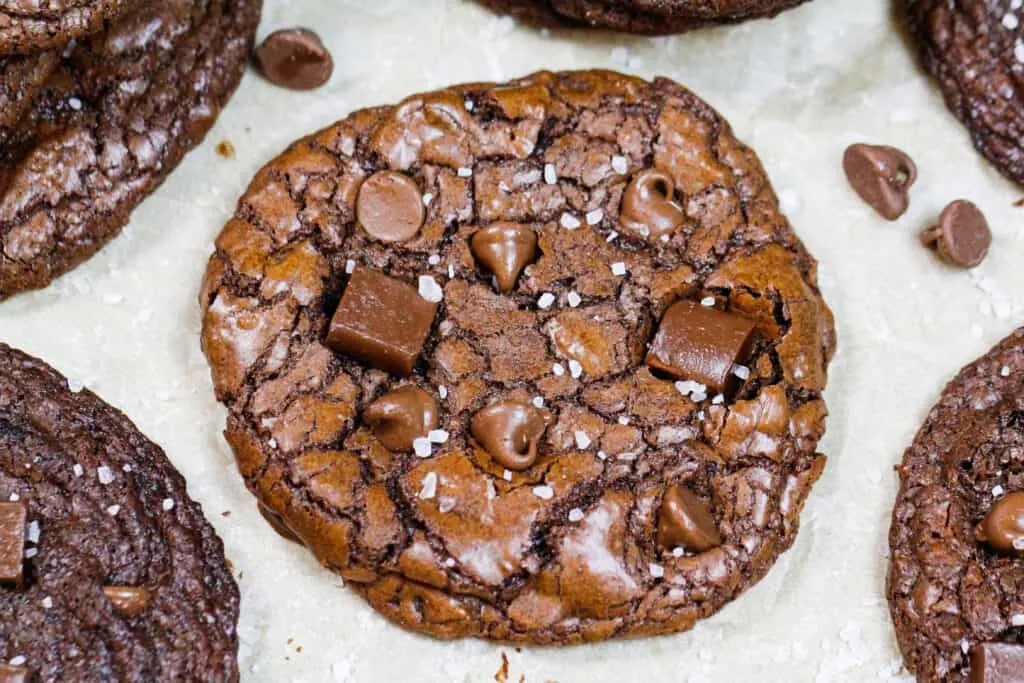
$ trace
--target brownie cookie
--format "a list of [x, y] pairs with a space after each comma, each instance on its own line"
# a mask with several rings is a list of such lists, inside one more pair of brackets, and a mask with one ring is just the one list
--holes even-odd
[[758, 160], [715, 111], [683, 87], [664, 79], [651, 83], [608, 72], [541, 73], [507, 84], [466, 85], [412, 97], [397, 106], [363, 110], [296, 144], [258, 173], [217, 242], [202, 288], [203, 342], [219, 397], [229, 409], [227, 432], [244, 478], [278, 528], [298, 539], [382, 613], [408, 628], [446, 638], [468, 636], [536, 643], [568, 643], [684, 630], [722, 607], [763, 576], [795, 537], [802, 505], [826, 460], [814, 451], [827, 415], [821, 396], [834, 343], [831, 316], [815, 285], [815, 263], [790, 229]]
[[758, 17], [771, 17], [786, 9], [796, 6], [809, 0], [702, 0], [696, 3], [689, 0], [477, 0], [482, 4], [496, 11], [510, 15], [530, 25], [555, 28], [574, 28], [589, 27], [644, 34], [661, 34], [678, 33], [709, 24], [735, 22]]
[[143, 436], [125, 416], [88, 391], [70, 389], [67, 381], [44, 363], [0, 343], [0, 664], [0, 681], [190, 680], [223, 682], [238, 679], [236, 626], [240, 596], [226, 564], [222, 542], [186, 491], [185, 482], [158, 447]]
[[1005, 176], [1024, 185], [1024, 6], [1014, 0], [915, 0], [905, 0], [910, 30], [919, 42], [926, 67], [937, 78], [949, 107], [967, 126], [977, 148], [990, 159]]
[[920, 681], [991, 683], [1018, 681], [1024, 668], [1024, 422], [1024, 328], [1020, 329], [982, 358], [966, 368], [949, 384], [906, 454], [899, 470], [902, 484], [896, 503], [890, 534], [889, 604], [899, 642], [908, 667]]
[[260, 0], [171, 0], [150, 5], [101, 37], [82, 42], [62, 56], [36, 91], [31, 105], [14, 125], [0, 123], [0, 281], [0, 298], [44, 285], [92, 255], [122, 229], [134, 207], [159, 185], [191, 148], [200, 142], [233, 91], [245, 69], [259, 15]]
[[1, 0], [0, 5], [0, 55], [26, 54], [57, 47], [61, 48], [70, 41], [100, 32], [108, 25], [133, 10], [147, 4], [139, 0]]

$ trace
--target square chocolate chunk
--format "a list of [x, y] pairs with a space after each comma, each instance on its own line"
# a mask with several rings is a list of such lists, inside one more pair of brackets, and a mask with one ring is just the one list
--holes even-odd
[[24, 549], [25, 542], [27, 510], [23, 503], [5, 502], [0, 504], [0, 584], [7, 584], [20, 585], [23, 577]]
[[709, 393], [731, 393], [737, 383], [733, 367], [746, 363], [754, 343], [755, 323], [743, 316], [718, 310], [693, 301], [685, 300], [672, 305], [664, 314], [646, 359], [648, 366], [675, 379], [695, 381], [707, 386]]
[[438, 304], [424, 299], [416, 288], [373, 269], [359, 267], [352, 274], [331, 323], [326, 343], [332, 350], [361, 361], [373, 367], [398, 375], [405, 376], [411, 373], [420, 354], [437, 312]]
[[986, 643], [975, 646], [971, 651], [970, 666], [970, 683], [1012, 683], [1024, 680], [1024, 645], [1012, 643]]

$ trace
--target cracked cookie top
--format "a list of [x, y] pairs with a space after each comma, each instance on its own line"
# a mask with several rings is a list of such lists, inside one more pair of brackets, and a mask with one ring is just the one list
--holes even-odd
[[899, 470], [902, 485], [896, 501], [890, 532], [888, 598], [897, 636], [909, 669], [922, 681], [995, 682], [1019, 680], [1024, 662], [1024, 329], [1019, 329], [980, 359], [968, 366], [948, 385], [905, 455]]
[[45, 49], [60, 48], [70, 41], [100, 32], [111, 22], [145, 4], [139, 0], [0, 0], [0, 55], [15, 54], [26, 54]]
[[203, 341], [218, 397], [229, 409], [227, 434], [246, 482], [275, 528], [300, 541], [382, 613], [410, 628], [442, 637], [481, 636], [500, 640], [561, 643], [685, 630], [755, 583], [795, 538], [800, 510], [825, 461], [814, 450], [824, 429], [826, 368], [835, 344], [831, 316], [815, 285], [815, 265], [781, 213], [759, 161], [714, 110], [683, 87], [665, 79], [647, 82], [609, 72], [541, 73], [506, 84], [471, 84], [411, 97], [398, 105], [364, 110], [295, 144], [260, 171], [217, 240], [202, 289]]

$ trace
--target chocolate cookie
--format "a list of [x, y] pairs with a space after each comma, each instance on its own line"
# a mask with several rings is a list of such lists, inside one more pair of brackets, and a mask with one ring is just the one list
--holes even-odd
[[1004, 175], [1024, 185], [1024, 44], [1024, 6], [1017, 2], [988, 0], [905, 0], [910, 29], [920, 44], [925, 65], [938, 80], [950, 108], [967, 126], [978, 149], [989, 158]]
[[202, 291], [203, 342], [219, 397], [229, 409], [227, 434], [246, 482], [276, 525], [298, 539], [380, 611], [406, 627], [441, 637], [480, 636], [507, 641], [566, 643], [684, 630], [713, 613], [761, 578], [796, 536], [801, 507], [826, 460], [814, 452], [827, 415], [821, 395], [834, 342], [831, 316], [815, 285], [815, 265], [783, 216], [760, 163], [717, 113], [686, 89], [664, 78], [651, 83], [608, 72], [542, 73], [503, 85], [474, 84], [411, 97], [397, 106], [364, 110], [296, 144], [258, 173], [217, 242]]
[[0, 298], [44, 285], [92, 255], [121, 230], [134, 207], [155, 189], [191, 148], [200, 142], [235, 88], [245, 68], [259, 16], [260, 0], [172, 0], [151, 4], [104, 35], [81, 43], [51, 66], [44, 83], [35, 89], [31, 105], [14, 125], [0, 126], [0, 275]]
[[125, 416], [88, 391], [70, 389], [67, 381], [44, 363], [0, 343], [0, 664], [0, 681], [190, 680], [223, 682], [238, 679], [236, 626], [240, 596], [226, 565], [222, 543], [196, 503], [188, 497], [185, 482], [158, 447], [143, 436]]
[[26, 54], [57, 47], [61, 48], [72, 40], [101, 32], [106, 26], [147, 3], [137, 0], [6, 0], [0, 4], [0, 55]]
[[982, 358], [964, 369], [946, 388], [899, 467], [902, 485], [897, 499], [890, 534], [889, 603], [898, 639], [909, 669], [922, 681], [993, 683], [1019, 681], [1024, 665], [1024, 459], [1024, 331], [1023, 327]]
[[589, 27], [644, 34], [660, 34], [679, 33], [712, 23], [730, 23], [758, 17], [770, 17], [809, 0], [702, 0], [696, 3], [689, 0], [477, 0], [482, 4], [496, 11], [510, 15], [530, 25], [555, 28], [574, 28]]

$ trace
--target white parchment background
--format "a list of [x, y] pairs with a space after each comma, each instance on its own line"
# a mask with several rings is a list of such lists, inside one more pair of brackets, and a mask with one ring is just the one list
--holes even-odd
[[[142, 430], [166, 449], [226, 542], [243, 594], [240, 628], [242, 679], [256, 681], [493, 681], [503, 652], [509, 657], [511, 680], [575, 682], [632, 681], [860, 681], [900, 679], [901, 671], [883, 595], [887, 528], [897, 480], [892, 469], [947, 379], [1024, 321], [1024, 209], [1011, 206], [1024, 192], [1002, 179], [974, 150], [911, 54], [886, 0], [818, 0], [770, 21], [657, 40], [605, 34], [543, 34], [514, 26], [462, 0], [268, 0], [260, 36], [275, 28], [304, 24], [320, 31], [336, 59], [337, 70], [329, 86], [308, 95], [276, 89], [251, 73], [203, 147], [138, 211], [126, 232], [94, 259], [46, 290], [0, 304], [0, 338], [47, 360], [128, 413]], [[408, 94], [460, 81], [507, 79], [538, 69], [609, 67], [647, 76], [662, 74], [680, 80], [716, 106], [763, 158], [790, 218], [821, 264], [822, 286], [838, 320], [840, 345], [828, 392], [831, 428], [821, 447], [832, 459], [806, 510], [801, 537], [766, 580], [721, 614], [680, 636], [562, 649], [516, 650], [476, 641], [443, 643], [405, 633], [376, 615], [301, 549], [278, 538], [257, 514], [221, 434], [225, 413], [215, 401], [201, 349], [196, 293], [212, 242], [253, 173], [294, 139], [364, 106], [394, 102]], [[840, 172], [841, 151], [855, 140], [895, 144], [910, 152], [922, 170], [908, 214], [896, 225], [881, 221], [853, 196]], [[986, 210], [995, 234], [994, 252], [973, 274], [948, 269], [917, 243], [916, 234], [948, 201], [968, 197]], [[220, 140], [231, 140], [238, 155], [229, 161], [213, 151]]]

